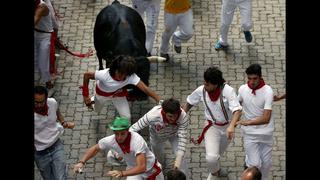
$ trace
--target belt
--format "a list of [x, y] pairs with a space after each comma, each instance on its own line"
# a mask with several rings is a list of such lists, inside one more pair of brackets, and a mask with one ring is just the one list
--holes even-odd
[[54, 144], [47, 148], [43, 150], [37, 151], [35, 152], [39, 155], [44, 155], [50, 153], [52, 153], [56, 148], [60, 142], [62, 140], [58, 139]]
[[120, 89], [114, 92], [105, 92], [101, 90], [98, 86], [97, 84], [96, 86], [96, 93], [101, 96], [110, 97], [108, 96], [117, 97], [123, 97], [128, 96], [128, 93], [126, 89]]
[[223, 126], [229, 123], [228, 121], [227, 121], [223, 123], [220, 123], [215, 121], [212, 123], [218, 126]]

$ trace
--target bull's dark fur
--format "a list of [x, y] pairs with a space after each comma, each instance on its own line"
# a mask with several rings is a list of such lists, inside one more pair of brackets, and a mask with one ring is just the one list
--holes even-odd
[[[139, 14], [133, 9], [127, 6], [121, 4], [116, 0], [112, 4], [107, 6], [101, 10], [96, 19], [94, 30], [94, 44], [99, 62], [99, 70], [103, 69], [102, 59], [106, 60], [106, 67], [108, 67], [115, 56], [120, 55], [129, 55], [134, 57], [136, 61], [137, 67], [137, 71], [136, 73], [146, 85], [149, 85], [150, 63], [147, 58], [147, 51], [145, 47], [146, 36], [145, 27], [143, 20]], [[132, 85], [125, 87], [131, 89], [132, 87], [133, 91], [129, 92], [129, 99], [132, 100], [136, 98], [138, 100], [145, 100], [148, 96], [136, 87]]]

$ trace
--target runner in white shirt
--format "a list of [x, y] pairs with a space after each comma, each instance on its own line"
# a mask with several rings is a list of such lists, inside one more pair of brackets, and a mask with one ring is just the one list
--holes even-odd
[[95, 72], [85, 72], [83, 82], [82, 92], [85, 104], [89, 107], [91, 106], [91, 100], [89, 96], [89, 90], [88, 86], [89, 84], [89, 80], [97, 80], [96, 85], [96, 93], [94, 97], [94, 110], [99, 113], [107, 101], [111, 101], [119, 113], [121, 117], [126, 117], [131, 120], [131, 116], [128, 102], [126, 98], [128, 94], [127, 90], [122, 88], [129, 84], [133, 84], [148, 95], [152, 97], [156, 102], [159, 102], [160, 98], [158, 95], [142, 82], [138, 76], [134, 73], [136, 69], [136, 65], [135, 61], [132, 57], [128, 56], [121, 56], [116, 57], [112, 62], [109, 68], [102, 70], [98, 70]]
[[272, 163], [272, 153], [273, 139], [274, 123], [272, 114], [273, 92], [272, 88], [268, 85], [267, 86], [262, 78], [261, 67], [259, 64], [251, 64], [246, 70], [248, 80], [247, 84], [242, 85], [239, 89], [238, 98], [243, 107], [244, 115], [245, 119], [241, 120], [236, 123], [241, 125], [241, 129], [243, 134], [246, 157], [245, 160], [247, 168], [248, 167], [256, 166], [261, 171], [262, 175], [262, 179], [267, 179]]
[[64, 151], [64, 147], [62, 142], [59, 138], [62, 133], [64, 128], [68, 128], [72, 129], [74, 127], [74, 123], [65, 121], [58, 108], [58, 104], [54, 98], [48, 98], [48, 92], [46, 88], [42, 86], [35, 86], [34, 91], [34, 146], [35, 150], [34, 155], [35, 161], [43, 179], [46, 180], [63, 180], [67, 179], [66, 169], [66, 165]]
[[206, 160], [208, 164], [209, 174], [207, 180], [211, 180], [216, 179], [219, 177], [227, 176], [227, 173], [223, 171], [220, 171], [220, 166], [219, 161], [220, 157], [225, 151], [232, 138], [234, 137], [235, 129], [235, 123], [239, 120], [241, 113], [242, 108], [238, 100], [235, 92], [233, 88], [227, 84], [223, 83], [225, 82], [222, 76], [222, 72], [218, 68], [214, 67], [210, 67], [205, 71], [204, 76], [204, 85], [200, 86], [187, 97], [187, 102], [184, 107], [185, 112], [188, 112], [192, 106], [197, 105], [201, 100], [204, 104], [205, 110], [205, 126], [198, 140], [197, 141], [191, 140], [196, 144], [200, 144], [203, 138], [205, 140], [206, 156]]
[[173, 152], [176, 156], [175, 162], [173, 168], [178, 168], [182, 170], [186, 174], [188, 174], [188, 168], [184, 157], [186, 149], [187, 139], [187, 130], [189, 123], [188, 116], [180, 106], [179, 101], [172, 98], [163, 101], [162, 105], [158, 105], [153, 108], [141, 118], [134, 124], [130, 128], [131, 131], [137, 132], [149, 126], [151, 148], [157, 158], [161, 164], [166, 164], [164, 163], [163, 154], [164, 144], [168, 139], [171, 144]]
[[111, 135], [99, 140], [98, 144], [95, 145], [88, 149], [78, 163], [74, 165], [74, 171], [75, 173], [79, 172], [83, 168], [87, 161], [96, 155], [98, 151], [104, 150], [108, 151], [111, 150], [116, 152], [123, 158], [127, 165], [126, 171], [114, 170], [108, 171], [107, 175], [114, 177], [127, 177], [127, 180], [141, 180], [145, 179], [156, 180], [164, 180], [163, 174], [161, 169], [161, 165], [156, 159], [153, 153], [149, 149], [144, 139], [138, 133], [129, 131], [130, 124], [128, 119], [123, 117], [117, 117], [112, 123], [109, 127], [114, 131], [114, 135]]

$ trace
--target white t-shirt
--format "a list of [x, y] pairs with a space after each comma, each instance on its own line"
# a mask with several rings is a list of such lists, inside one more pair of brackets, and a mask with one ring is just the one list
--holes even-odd
[[[242, 110], [242, 108], [238, 100], [235, 92], [233, 88], [227, 84], [225, 84], [222, 93], [224, 105], [229, 118], [228, 120], [229, 122], [232, 118], [232, 113], [238, 110]], [[217, 101], [212, 102], [207, 91], [205, 93], [206, 97], [206, 100], [207, 104], [211, 111], [217, 123], [225, 123], [226, 121], [220, 102], [220, 96]], [[201, 101], [202, 101], [205, 108], [205, 116], [207, 120], [212, 120], [212, 118], [204, 102], [203, 93], [204, 84], [200, 86], [190, 94], [187, 98], [187, 102], [191, 105], [196, 105]]]
[[[241, 103], [243, 107], [244, 116], [246, 120], [253, 120], [258, 117], [263, 116], [264, 109], [265, 110], [272, 110], [273, 96], [273, 92], [272, 88], [268, 85], [264, 85], [262, 88], [255, 90], [256, 95], [252, 94], [252, 89], [249, 88], [247, 84], [245, 84], [239, 87], [238, 98]], [[257, 134], [272, 135], [274, 128], [274, 126], [273, 115], [271, 114], [270, 120], [268, 124], [259, 125], [245, 126], [241, 126], [241, 128], [245, 134]]]
[[123, 157], [127, 165], [127, 169], [129, 169], [136, 166], [136, 158], [137, 154], [141, 153], [145, 153], [146, 158], [147, 162], [146, 172], [150, 170], [153, 166], [155, 161], [155, 157], [154, 155], [149, 149], [146, 142], [145, 141], [142, 136], [135, 132], [131, 132], [130, 151], [130, 153], [128, 153], [124, 154], [117, 142], [116, 143], [115, 135], [108, 136], [100, 140], [99, 140], [98, 144], [100, 149], [105, 150], [107, 151], [112, 150], [118, 153], [120, 155], [119, 156]]
[[149, 126], [150, 135], [150, 139], [158, 139], [164, 141], [168, 140], [169, 138], [174, 136], [178, 136], [178, 147], [177, 154], [181, 154], [183, 156], [185, 152], [187, 141], [187, 130], [189, 123], [187, 115], [183, 109], [180, 110], [182, 110], [180, 115], [177, 121], [177, 125], [172, 125], [164, 122], [161, 113], [162, 108], [161, 105], [158, 105], [153, 108], [141, 118], [134, 124], [131, 126], [129, 130], [132, 131], [137, 132], [143, 129], [148, 126]]
[[54, 98], [49, 98], [47, 99], [48, 111], [48, 116], [44, 115], [45, 116], [35, 113], [34, 114], [34, 144], [35, 146], [37, 151], [43, 150], [49, 147], [57, 141], [59, 137], [60, 133], [59, 129], [58, 128], [56, 120], [57, 120], [57, 116], [56, 113], [58, 108], [58, 104]]
[[112, 78], [109, 72], [109, 68], [102, 70], [97, 70], [95, 73], [95, 79], [97, 80], [97, 84], [99, 88], [105, 92], [109, 92], [109, 93], [117, 91], [119, 89], [120, 89], [129, 84], [137, 85], [139, 83], [140, 79], [135, 73], [129, 76], [123, 81], [117, 81]]

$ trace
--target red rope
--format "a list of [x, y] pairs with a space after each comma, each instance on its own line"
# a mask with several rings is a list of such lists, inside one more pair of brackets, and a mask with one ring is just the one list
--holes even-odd
[[59, 48], [64, 50], [70, 54], [77, 57], [83, 58], [88, 57], [93, 55], [93, 50], [90, 48], [89, 48], [87, 53], [73, 52], [72, 52], [67, 48], [69, 47], [64, 46], [60, 40], [61, 39], [57, 38], [56, 39], [55, 43], [57, 44]]

